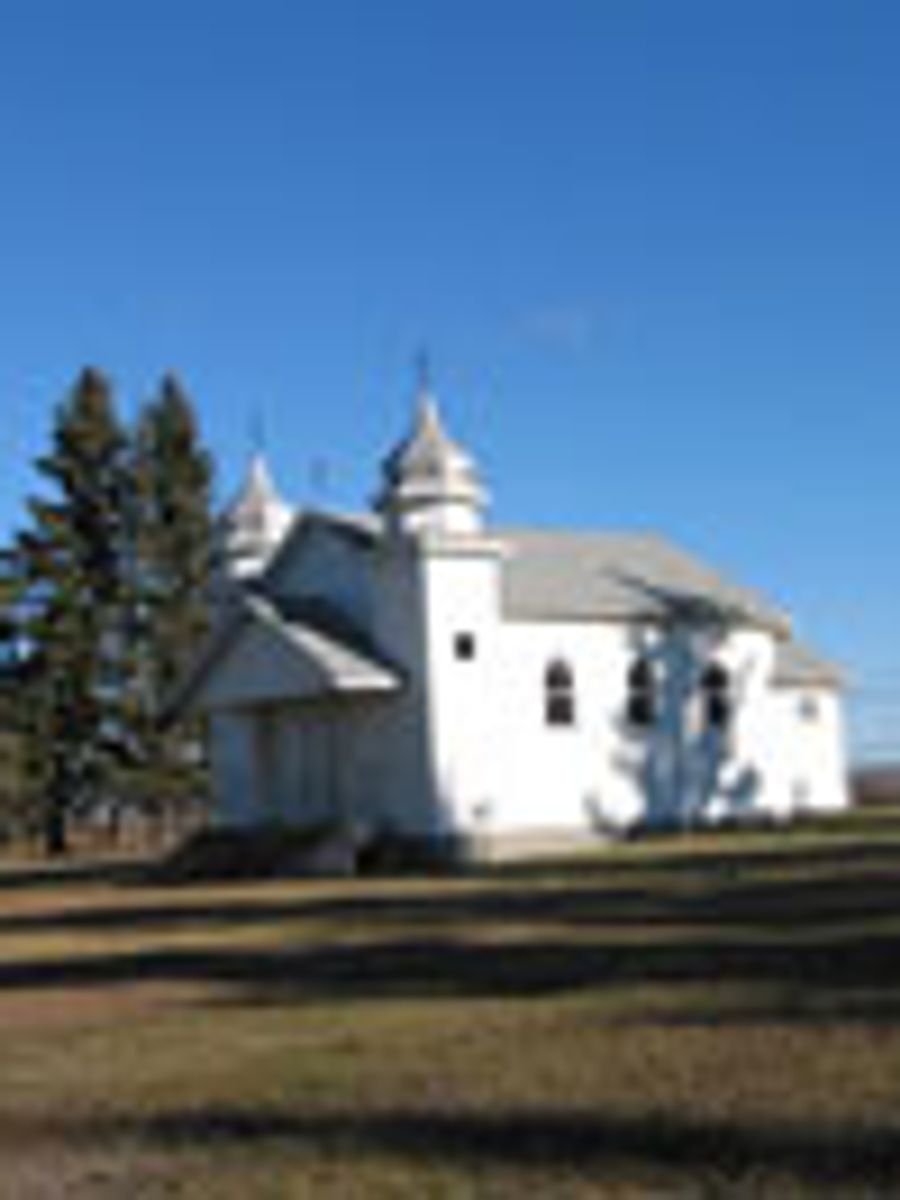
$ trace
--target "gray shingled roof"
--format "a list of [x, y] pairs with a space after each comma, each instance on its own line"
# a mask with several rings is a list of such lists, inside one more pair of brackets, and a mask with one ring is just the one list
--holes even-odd
[[266, 623], [288, 644], [298, 651], [307, 662], [313, 664], [322, 681], [324, 692], [339, 693], [357, 691], [393, 691], [399, 686], [400, 681], [396, 673], [360, 646], [353, 644], [333, 627], [325, 628], [328, 618], [324, 616], [313, 625], [315, 618], [310, 611], [306, 621], [289, 616], [269, 601], [258, 596], [248, 596], [247, 603], [253, 617]]
[[[611, 619], [659, 618], [690, 608], [711, 616], [718, 613], [735, 620], [770, 629], [786, 637], [790, 632], [790, 618], [753, 590], [734, 584], [688, 553], [656, 534], [573, 531], [543, 528], [490, 528], [489, 537], [504, 544], [508, 551], [503, 563], [502, 592], [504, 615], [513, 620], [576, 620], [604, 617]], [[319, 520], [348, 535], [373, 544], [383, 535], [383, 522], [373, 514], [312, 513], [301, 515], [286, 541], [294, 540], [305, 523]], [[279, 550], [269, 574], [271, 578], [286, 555], [286, 545]]]
[[367, 513], [348, 513], [310, 509], [296, 510], [292, 521], [268, 565], [265, 574], [265, 579], [270, 583], [277, 579], [284, 563], [289, 560], [298, 541], [317, 525], [331, 528], [359, 544], [366, 546], [374, 543], [381, 534], [382, 522], [378, 515]]
[[601, 617], [612, 619], [659, 618], [690, 609], [788, 633], [789, 622], [786, 616], [752, 591], [728, 582], [701, 562], [656, 535], [560, 531], [539, 529], [512, 529], [494, 531], [510, 550], [503, 571], [503, 606], [505, 614], [513, 620], [585, 619]]
[[[722, 615], [728, 619], [772, 630], [779, 638], [774, 682], [778, 686], [842, 686], [840, 671], [792, 638], [789, 617], [754, 591], [732, 583], [692, 556], [656, 534], [589, 532], [536, 528], [490, 529], [490, 536], [506, 545], [507, 553], [503, 563], [502, 600], [504, 615], [513, 620], [584, 620], [600, 617], [616, 620], [661, 619], [675, 612], [696, 612], [700, 617]], [[316, 514], [345, 534], [373, 544], [380, 537], [384, 526], [377, 516], [366, 514]], [[346, 631], [341, 630], [339, 641], [347, 645]]]
[[173, 717], [191, 707], [201, 689], [245, 627], [254, 622], [265, 625], [279, 638], [287, 653], [297, 653], [306, 665], [313, 667], [318, 683], [312, 695], [338, 695], [352, 693], [384, 693], [397, 690], [403, 683], [398, 673], [369, 650], [367, 643], [351, 634], [342, 620], [340, 632], [325, 617], [324, 610], [307, 612], [305, 621], [278, 608], [270, 600], [249, 592], [243, 594], [229, 616], [212, 634], [192, 670], [171, 698], [167, 707]]
[[803, 645], [793, 640], [787, 640], [778, 642], [773, 680], [774, 686], [789, 687], [818, 686], [840, 687], [844, 684], [841, 672], [832, 664], [821, 658]]

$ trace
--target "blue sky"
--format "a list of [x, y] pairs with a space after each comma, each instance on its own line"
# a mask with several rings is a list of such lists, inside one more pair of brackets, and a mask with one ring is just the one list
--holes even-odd
[[270, 459], [286, 493], [298, 503], [311, 498], [316, 459], [328, 462], [326, 500], [357, 507], [373, 492], [377, 459], [407, 421], [415, 349], [427, 343], [450, 426], [481, 455], [501, 521], [660, 529], [794, 609], [801, 632], [843, 663], [859, 687], [854, 712], [856, 746], [900, 745], [899, 553], [900, 335], [900, 7], [885, 0], [377, 0], [0, 0], [0, 533], [14, 528], [35, 480], [28, 463], [46, 444], [53, 406], [85, 362], [107, 369], [128, 412], [170, 367], [179, 371], [196, 401], [227, 495], [247, 453], [255, 413], [263, 411]]

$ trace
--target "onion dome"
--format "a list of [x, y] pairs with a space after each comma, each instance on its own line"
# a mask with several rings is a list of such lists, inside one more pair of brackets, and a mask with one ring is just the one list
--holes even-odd
[[387, 456], [382, 465], [383, 484], [374, 504], [395, 526], [405, 531], [438, 530], [453, 532], [474, 532], [481, 527], [487, 495], [472, 457], [448, 436], [443, 426], [436, 399], [424, 381], [419, 391], [412, 431]]
[[282, 539], [293, 518], [292, 510], [277, 491], [264, 458], [258, 453], [252, 457], [243, 486], [220, 517], [217, 530], [218, 556], [226, 574], [234, 579], [243, 579], [262, 571]]

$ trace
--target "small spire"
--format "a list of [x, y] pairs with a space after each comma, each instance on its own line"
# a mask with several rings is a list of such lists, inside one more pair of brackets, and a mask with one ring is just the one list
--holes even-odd
[[416, 381], [416, 394], [420, 398], [430, 395], [432, 389], [430, 356], [427, 347], [423, 346], [416, 353], [414, 361]]
[[431, 436], [445, 437], [441, 421], [437, 400], [433, 389], [431, 361], [427, 348], [422, 347], [415, 356], [416, 391], [415, 396], [415, 415], [414, 428], [421, 433]]
[[240, 494], [249, 503], [254, 497], [262, 503], [267, 503], [272, 499], [278, 499], [277, 491], [274, 484], [267, 460], [262, 450], [256, 449], [252, 455], [248, 465], [242, 490]]
[[263, 457], [266, 449], [266, 440], [265, 417], [261, 406], [256, 406], [252, 412], [249, 421], [249, 438], [252, 457]]

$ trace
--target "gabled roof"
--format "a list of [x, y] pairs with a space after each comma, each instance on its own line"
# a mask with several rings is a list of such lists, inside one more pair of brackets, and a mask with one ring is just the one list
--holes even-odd
[[379, 539], [382, 528], [382, 521], [377, 515], [366, 513], [343, 513], [312, 509], [307, 509], [298, 512], [268, 564], [263, 577], [263, 586], [268, 586], [280, 573], [295, 551], [299, 543], [317, 529], [329, 530], [363, 548], [373, 546]]
[[[310, 611], [301, 616], [281, 611], [271, 600], [249, 593], [242, 596], [229, 616], [213, 634], [198, 663], [173, 700], [172, 710], [181, 712], [192, 707], [210, 686], [213, 679], [238, 649], [242, 640], [255, 634], [261, 635], [278, 656], [279, 680], [272, 680], [272, 698], [306, 700], [353, 695], [388, 693], [398, 690], [402, 683], [399, 673], [374, 655], [364, 637], [351, 635], [345, 618], [329, 625], [320, 606], [317, 616]], [[258, 693], [252, 700], [264, 700], [265, 696]]]
[[[790, 632], [789, 617], [752, 589], [733, 583], [696, 558], [657, 534], [580, 531], [534, 528], [497, 528], [489, 533], [506, 548], [502, 561], [502, 612], [510, 620], [665, 619], [677, 615], [718, 616], [737, 623], [766, 628], [785, 638]], [[317, 526], [327, 528], [365, 547], [375, 547], [384, 535], [384, 522], [375, 514], [308, 512], [301, 514], [269, 565], [265, 581], [272, 581], [298, 541]]]
[[566, 531], [533, 529], [496, 530], [496, 536], [507, 545], [508, 554], [503, 564], [502, 594], [504, 614], [512, 620], [578, 620], [602, 617], [618, 620], [641, 619], [656, 620], [694, 613], [787, 633], [790, 627], [787, 617], [750, 589], [733, 584], [699, 561], [657, 535]]
[[393, 668], [376, 659], [374, 651], [365, 636], [356, 632], [344, 616], [321, 602], [291, 610], [258, 596], [250, 596], [248, 602], [254, 618], [266, 622], [286, 644], [315, 666], [321, 678], [322, 690], [334, 693], [354, 691], [394, 691], [401, 681]]

